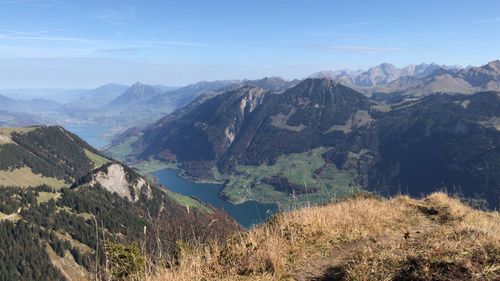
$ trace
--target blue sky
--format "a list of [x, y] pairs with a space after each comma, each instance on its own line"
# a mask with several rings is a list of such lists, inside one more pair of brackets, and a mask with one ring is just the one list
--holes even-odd
[[238, 1], [214, 0], [153, 1], [61, 0], [0, 0], [0, 88], [68, 88], [91, 87], [110, 82], [129, 84], [136, 81], [177, 86], [201, 80], [256, 78], [275, 75], [289, 79], [306, 77], [316, 71], [349, 68], [365, 68], [387, 61], [401, 67], [411, 63], [432, 62], [443, 64], [481, 65], [500, 57], [500, 1], [430, 0], [411, 1], [271, 0]]

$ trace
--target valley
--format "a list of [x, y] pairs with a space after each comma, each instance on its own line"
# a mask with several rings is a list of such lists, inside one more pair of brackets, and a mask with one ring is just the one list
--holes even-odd
[[[154, 281], [164, 278], [198, 278], [195, 272], [184, 272], [184, 267], [201, 268], [218, 281], [259, 277], [271, 281], [274, 277], [307, 280], [337, 276], [361, 276], [367, 272], [357, 257], [380, 262], [379, 257], [364, 253], [364, 246], [380, 252], [393, 242], [411, 249], [420, 245], [431, 246], [436, 240], [420, 238], [423, 232], [437, 236], [444, 232], [452, 256], [457, 257], [456, 243], [450, 242], [455, 230], [463, 226], [455, 216], [467, 217], [466, 227], [483, 230], [487, 224], [496, 229], [498, 222], [497, 213], [488, 211], [500, 207], [500, 133], [499, 129], [500, 95], [495, 86], [500, 73], [497, 60], [479, 68], [454, 69], [433, 65], [410, 73], [383, 65], [387, 77], [381, 78], [376, 67], [354, 75], [349, 83], [331, 73], [314, 74], [312, 78], [288, 81], [274, 77], [255, 80], [201, 82], [179, 88], [135, 84], [129, 87], [111, 84], [80, 95], [70, 103], [50, 109], [53, 103], [36, 100], [34, 106], [48, 106], [47, 111], [32, 114], [25, 107], [16, 112], [9, 111], [20, 105], [16, 101], [4, 103], [0, 110], [7, 109], [0, 133], [0, 233], [5, 239], [0, 249], [10, 248], [13, 259], [1, 259], [0, 275], [16, 279], [17, 269], [26, 257], [18, 252], [29, 243], [27, 254], [38, 258], [24, 267], [27, 275], [54, 280], [102, 280], [123, 266], [123, 261], [112, 261], [108, 256], [124, 251], [142, 260], [146, 258], [176, 264], [167, 268], [155, 263], [138, 265], [140, 276], [146, 268], [155, 274], [148, 276]], [[398, 265], [395, 270], [384, 266], [378, 274], [408, 275], [406, 261], [399, 248], [391, 248], [387, 258]], [[349, 232], [345, 225], [338, 234], [323, 228], [322, 220], [338, 225], [337, 218], [356, 212], [355, 232]], [[468, 86], [464, 91], [439, 83], [444, 70], [448, 79], [462, 79]], [[497, 249], [497, 237], [489, 231], [484, 232], [483, 242]], [[192, 259], [219, 259], [207, 269]], [[322, 249], [334, 246], [343, 259], [335, 259]], [[235, 265], [241, 271], [233, 272], [234, 255], [251, 261]], [[467, 274], [486, 275], [479, 266], [467, 268]], [[462, 256], [457, 263], [478, 262], [477, 256]], [[412, 79], [425, 86], [407, 87], [401, 80]], [[304, 250], [318, 262], [313, 265], [299, 253]], [[432, 267], [436, 264], [419, 255], [419, 262]], [[387, 215], [387, 220], [370, 225], [381, 214]], [[104, 96], [106, 100], [93, 105], [92, 98]], [[277, 255], [261, 264], [260, 254], [268, 260], [272, 250]], [[360, 214], [361, 207], [369, 206], [371, 214]], [[378, 229], [379, 225], [397, 225], [385, 231]], [[464, 235], [462, 243], [471, 243], [472, 236]], [[240, 252], [241, 243], [253, 250]], [[497, 262], [487, 260], [483, 266], [491, 266]], [[444, 190], [454, 198], [435, 192]], [[291, 238], [297, 245], [287, 246]], [[287, 255], [295, 261], [290, 265]], [[125, 267], [135, 263], [127, 260]]]
[[247, 1], [0, 0], [0, 281], [500, 281], [500, 14], [500, 1], [434, 0], [407, 1], [257, 0]]
[[[382, 101], [374, 97], [369, 97], [329, 78], [309, 78], [280, 92], [249, 85], [219, 93], [201, 102], [196, 101], [179, 110], [167, 115], [155, 123], [128, 131], [114, 139], [106, 151], [132, 165], [154, 161], [179, 168], [188, 179], [199, 181], [215, 181], [224, 183], [220, 196], [235, 204], [255, 200], [261, 202], [300, 206], [309, 203], [327, 202], [363, 190], [390, 196], [401, 192], [416, 196], [444, 188], [450, 192], [475, 200], [476, 204], [494, 209], [499, 203], [498, 174], [494, 168], [499, 164], [496, 145], [499, 136], [495, 121], [500, 111], [498, 94], [492, 90], [470, 94], [447, 94], [439, 93], [408, 97], [401, 101]], [[493, 62], [483, 67], [490, 71], [497, 62]], [[469, 71], [481, 72], [481, 68], [473, 68]]]

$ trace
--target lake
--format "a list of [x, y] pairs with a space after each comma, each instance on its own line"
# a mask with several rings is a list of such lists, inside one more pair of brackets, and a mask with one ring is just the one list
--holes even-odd
[[104, 134], [109, 133], [110, 127], [97, 124], [70, 124], [68, 125], [64, 125], [64, 128], [77, 135], [82, 139], [95, 148], [100, 149], [104, 147], [110, 143], [105, 139]]
[[202, 183], [198, 183], [190, 181], [180, 176], [178, 170], [170, 169], [165, 169], [153, 173], [158, 179], [161, 184], [168, 187], [172, 191], [188, 196], [191, 196], [197, 198], [201, 201], [212, 206], [223, 210], [244, 227], [248, 228], [255, 224], [263, 223], [268, 218], [277, 211], [277, 206], [274, 204], [267, 204], [254, 201], [250, 201], [240, 204], [232, 204], [219, 197], [219, 193], [222, 187], [220, 184]]

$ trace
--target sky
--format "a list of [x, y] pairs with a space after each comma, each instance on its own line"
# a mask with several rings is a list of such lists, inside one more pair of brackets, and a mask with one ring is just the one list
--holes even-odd
[[131, 84], [135, 82], [180, 86], [202, 80], [255, 79], [267, 76], [278, 76], [289, 79], [306, 77], [317, 71], [345, 69], [363, 69], [386, 62], [401, 66], [420, 62], [456, 65], [481, 65], [500, 57], [500, 0], [437, 0], [351, 1], [333, 0], [176, 0], [121, 0], [0, 0], [0, 88], [88, 88], [110, 83]]

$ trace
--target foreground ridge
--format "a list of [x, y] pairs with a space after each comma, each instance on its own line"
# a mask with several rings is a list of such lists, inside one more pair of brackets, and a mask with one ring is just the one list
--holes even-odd
[[156, 275], [146, 278], [150, 281], [177, 280], [498, 280], [500, 276], [500, 217], [498, 212], [486, 212], [475, 210], [442, 193], [434, 193], [420, 200], [412, 199], [406, 196], [399, 196], [392, 199], [383, 199], [367, 196], [347, 199], [340, 202], [288, 212], [275, 217], [265, 224], [235, 236], [223, 243], [205, 247], [191, 248], [181, 251], [177, 266], [170, 269], [160, 269]]

